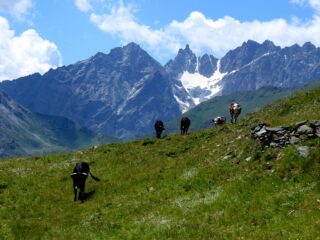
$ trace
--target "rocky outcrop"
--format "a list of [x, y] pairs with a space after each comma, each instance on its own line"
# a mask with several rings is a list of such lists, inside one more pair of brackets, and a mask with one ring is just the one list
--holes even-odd
[[320, 137], [320, 121], [316, 120], [311, 121], [305, 121], [299, 122], [291, 126], [287, 126], [283, 127], [282, 126], [273, 128], [269, 127], [265, 124], [260, 124], [256, 127], [252, 129], [252, 136], [260, 141], [264, 147], [282, 147], [288, 145], [292, 145], [300, 142], [307, 139], [311, 138]]

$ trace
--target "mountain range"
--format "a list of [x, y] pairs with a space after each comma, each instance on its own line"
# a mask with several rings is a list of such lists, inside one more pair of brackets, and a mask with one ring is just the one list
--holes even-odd
[[276, 46], [270, 41], [259, 43], [249, 40], [219, 59], [211, 55], [196, 56], [187, 44], [184, 49], [180, 49], [176, 57], [163, 66], [153, 58], [137, 44], [133, 43], [113, 49], [107, 54], [99, 53], [88, 59], [69, 65], [50, 70], [43, 75], [35, 74], [10, 81], [0, 82], [0, 89], [4, 91], [17, 102], [32, 111], [38, 113], [65, 117], [97, 133], [101, 133], [122, 139], [133, 139], [153, 131], [153, 124], [156, 119], [168, 121], [178, 116], [199, 104], [216, 96], [238, 92], [256, 90], [265, 86], [288, 88], [300, 87], [311, 81], [320, 79], [320, 49], [307, 42], [303, 46], [295, 45], [283, 48]]

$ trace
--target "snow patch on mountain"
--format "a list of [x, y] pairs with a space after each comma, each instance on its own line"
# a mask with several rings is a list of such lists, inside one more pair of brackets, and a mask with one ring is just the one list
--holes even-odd
[[190, 103], [182, 101], [183, 100], [180, 100], [178, 96], [174, 95], [175, 100], [176, 100], [179, 105], [181, 112], [184, 113], [186, 112], [194, 106], [190, 104]]
[[220, 83], [224, 76], [228, 74], [229, 73], [221, 73], [220, 70], [220, 59], [217, 63], [217, 69], [210, 78], [202, 75], [198, 72], [198, 68], [197, 67], [195, 73], [191, 73], [187, 71], [186, 71], [181, 75], [180, 80], [183, 86], [186, 90], [192, 99], [195, 105], [197, 105], [204, 101], [208, 100], [213, 97], [219, 95], [222, 89], [222, 87]]

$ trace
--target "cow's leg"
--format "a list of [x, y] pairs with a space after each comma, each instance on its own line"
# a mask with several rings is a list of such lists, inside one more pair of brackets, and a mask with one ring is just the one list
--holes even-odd
[[233, 123], [233, 121], [234, 117], [235, 116], [231, 115], [231, 120], [230, 121], [232, 125]]
[[82, 178], [83, 182], [81, 184], [79, 195], [79, 200], [81, 200], [82, 204], [84, 202], [84, 198], [85, 184], [86, 178], [85, 176], [83, 180]]
[[77, 201], [77, 189], [78, 188], [74, 187], [74, 201]]
[[80, 199], [83, 204], [84, 201], [84, 197], [83, 199], [84, 195], [83, 197], [84, 193], [84, 188], [80, 188], [79, 197], [79, 201]]
[[77, 189], [75, 176], [72, 176], [73, 182], [74, 197], [74, 201], [77, 201]]
[[81, 200], [82, 203], [84, 199], [83, 200], [84, 191], [84, 187], [82, 183], [81, 186], [79, 188], [79, 194], [78, 199]]

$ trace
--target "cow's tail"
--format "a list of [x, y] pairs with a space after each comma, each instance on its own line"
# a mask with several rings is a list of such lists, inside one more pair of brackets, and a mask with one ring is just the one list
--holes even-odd
[[90, 172], [91, 177], [96, 181], [100, 181], [101, 180], [97, 177], [96, 177]]

